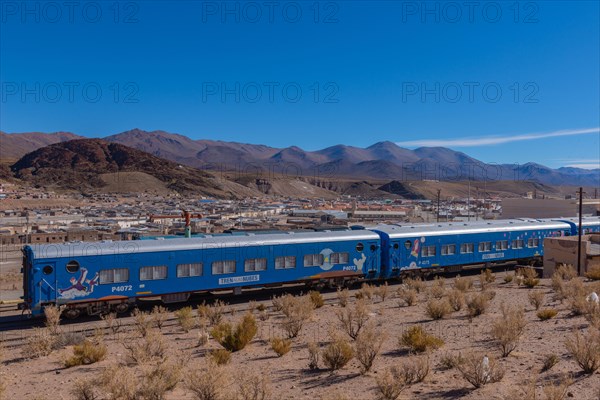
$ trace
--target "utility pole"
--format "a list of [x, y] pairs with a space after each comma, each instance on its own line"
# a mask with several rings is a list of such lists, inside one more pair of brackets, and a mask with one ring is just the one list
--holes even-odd
[[441, 189], [437, 189], [437, 217], [436, 222], [439, 222], [440, 214], [440, 197]]
[[470, 199], [471, 187], [470, 182], [470, 178], [469, 176], [468, 185], [468, 190], [467, 207], [468, 221], [470, 221]]
[[581, 186], [579, 189], [579, 212], [578, 235], [578, 240], [577, 263], [577, 268], [578, 276], [581, 276], [581, 255], [582, 233], [582, 213], [583, 193], [583, 189]]

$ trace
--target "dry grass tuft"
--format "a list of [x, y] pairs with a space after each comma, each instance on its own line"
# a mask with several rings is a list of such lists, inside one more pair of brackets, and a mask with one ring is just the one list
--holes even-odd
[[56, 338], [54, 337], [47, 328], [33, 328], [32, 333], [27, 339], [22, 349], [23, 358], [37, 358], [51, 355]]
[[346, 365], [354, 356], [354, 351], [348, 340], [338, 335], [334, 335], [331, 342], [328, 344], [322, 352], [323, 361], [326, 367], [332, 371], [340, 369]]
[[348, 289], [344, 288], [345, 289], [338, 289], [337, 292], [337, 296], [339, 304], [342, 308], [347, 306], [350, 294]]
[[384, 336], [382, 332], [375, 329], [373, 325], [367, 325], [356, 338], [355, 347], [356, 358], [357, 358], [361, 365], [361, 374], [367, 373], [371, 368], [375, 359], [380, 351], [384, 340]]
[[384, 282], [384, 283], [375, 288], [375, 295], [380, 298], [381, 302], [385, 302], [386, 299], [389, 295], [389, 287], [387, 282]]
[[494, 283], [496, 279], [495, 275], [494, 275], [490, 269], [485, 269], [481, 271], [480, 275], [481, 279], [487, 283]]
[[193, 312], [193, 308], [189, 305], [178, 310], [174, 313], [182, 330], [186, 333], [193, 329], [195, 325], [195, 321]]
[[[307, 296], [297, 297], [287, 295], [281, 298], [280, 310], [284, 314], [284, 318], [281, 324], [282, 328], [290, 339], [298, 336], [305, 322], [312, 317], [313, 307], [311, 300]], [[275, 298], [272, 302], [276, 303]]]
[[126, 362], [130, 365], [142, 364], [150, 362], [163, 362], [167, 356], [167, 345], [164, 336], [159, 332], [155, 331], [151, 331], [145, 336], [140, 339], [136, 338], [124, 338], [121, 342], [126, 351]]
[[226, 307], [226, 303], [220, 300], [216, 300], [212, 305], [206, 307], [205, 312], [208, 319], [211, 325], [215, 325], [219, 324], [222, 320]]
[[236, 400], [266, 400], [271, 398], [271, 388], [270, 381], [267, 375], [259, 373], [249, 373], [247, 374], [242, 374], [241, 378], [238, 381], [237, 395]]
[[548, 309], [543, 309], [538, 311], [536, 315], [540, 320], [544, 321], [553, 318], [557, 315], [558, 311], [555, 309], [550, 309], [552, 308]]
[[501, 349], [502, 357], [506, 357], [515, 349], [522, 334], [523, 334], [526, 323], [523, 309], [517, 307], [513, 308], [508, 307], [502, 304], [501, 307], [502, 316], [496, 319], [492, 324], [491, 335], [497, 343]]
[[506, 284], [513, 282], [514, 276], [513, 274], [509, 274], [507, 273], [504, 277], [503, 279]]
[[314, 342], [311, 342], [307, 344], [307, 348], [309, 355], [309, 361], [308, 368], [311, 370], [317, 370], [319, 367], [320, 352], [320, 348], [318, 344]]
[[489, 304], [489, 296], [484, 292], [480, 293], [474, 294], [468, 297], [466, 304], [467, 304], [467, 311], [470, 318], [471, 318], [484, 314]]
[[[97, 390], [98, 382], [94, 379], [77, 379], [74, 383], [73, 387], [70, 392], [75, 400], [98, 400], [101, 398]], [[0, 399], [2, 398], [0, 395]]]
[[360, 290], [355, 295], [357, 299], [365, 299], [372, 300], [375, 293], [375, 287], [369, 284], [365, 283], [363, 283]]
[[138, 398], [150, 400], [164, 400], [167, 392], [173, 390], [181, 378], [181, 374], [182, 366], [169, 363], [163, 363], [155, 365], [144, 367], [137, 393]]
[[122, 365], [115, 364], [107, 367], [102, 373], [100, 380], [102, 388], [107, 392], [109, 399], [130, 400], [135, 400], [138, 398], [137, 387], [136, 383], [138, 379], [135, 374], [133, 369], [128, 368]]
[[444, 353], [440, 359], [440, 362], [439, 367], [443, 370], [450, 370], [458, 366], [459, 363], [463, 360], [461, 354], [455, 355], [451, 353]]
[[537, 310], [542, 306], [544, 302], [545, 294], [541, 291], [532, 291], [528, 293], [528, 298], [531, 305]]
[[117, 314], [115, 313], [110, 313], [106, 314], [102, 314], [100, 317], [104, 321], [106, 326], [110, 331], [113, 335], [115, 335], [121, 330], [122, 326], [122, 325], [121, 321], [117, 318]]
[[438, 320], [443, 318], [452, 312], [452, 308], [447, 298], [438, 299], [434, 299], [430, 299], [427, 303], [426, 308], [426, 312], [427, 316], [428, 316], [434, 320]]
[[399, 373], [399, 369], [395, 367], [391, 367], [386, 370], [375, 378], [378, 391], [378, 400], [397, 400], [406, 386], [406, 383], [402, 379]]
[[410, 289], [414, 289], [418, 293], [424, 292], [426, 288], [426, 285], [419, 276], [415, 278], [409, 278], [403, 279], [403, 283]]
[[479, 353], [472, 353], [465, 356], [457, 366], [458, 369], [465, 380], [466, 380], [476, 388], [479, 388], [489, 383], [498, 382], [503, 378], [504, 374], [503, 370], [494, 358], [488, 357]]
[[555, 366], [559, 361], [559, 357], [555, 354], [549, 354], [544, 357], [543, 361], [543, 365], [541, 371], [544, 372], [549, 370]]
[[152, 321], [149, 316], [148, 312], [143, 312], [136, 308], [133, 310], [132, 314], [134, 318], [136, 331], [141, 335], [139, 336], [146, 337], [152, 329]]
[[226, 349], [232, 352], [236, 352], [245, 348], [247, 344], [251, 342], [258, 330], [257, 324], [255, 318], [251, 313], [247, 313], [243, 318], [241, 322], [233, 329], [232, 325], [228, 323], [221, 323], [213, 328], [211, 335]]
[[453, 289], [448, 292], [448, 301], [453, 310], [457, 312], [461, 310], [464, 307], [465, 303], [465, 297], [463, 292], [457, 289]]
[[543, 391], [545, 396], [545, 400], [563, 400], [567, 397], [568, 393], [568, 388], [573, 382], [572, 378], [567, 377], [555, 382], [551, 382], [543, 386]]
[[567, 349], [580, 367], [585, 373], [592, 374], [600, 367], [600, 331], [593, 329], [589, 329], [585, 335], [576, 330], [570, 337], [568, 337], [565, 343]]
[[600, 280], [600, 265], [595, 265], [591, 266], [585, 274], [585, 275], [588, 279], [595, 280]]
[[[446, 292], [446, 290], [444, 286], [443, 285], [443, 280], [435, 280], [434, 283], [429, 290], [428, 295], [429, 298], [434, 299], [440, 299], [445, 296]], [[438, 282], [442, 282], [442, 285], [436, 283]]]
[[413, 356], [408, 358], [398, 369], [397, 375], [399, 375], [401, 381], [402, 381], [407, 385], [423, 382], [428, 375], [430, 371], [430, 364], [429, 355], [423, 356]]
[[286, 339], [277, 337], [274, 337], [270, 342], [272, 350], [280, 357], [288, 353], [291, 349], [292, 342], [290, 339]]
[[93, 342], [89, 340], [85, 340], [82, 344], [73, 347], [73, 354], [70, 358], [65, 359], [63, 363], [66, 369], [75, 366], [92, 364], [104, 360], [107, 354], [107, 347], [102, 340]]
[[363, 299], [359, 299], [355, 302], [354, 307], [347, 307], [336, 312], [336, 314], [340, 322], [342, 328], [352, 339], [356, 339], [369, 318], [368, 311], [365, 301]]
[[160, 329], [161, 330], [165, 323], [167, 319], [168, 315], [168, 311], [165, 307], [161, 306], [154, 306], [154, 307], [151, 314], [151, 318], [156, 328]]
[[398, 297], [403, 301], [398, 305], [402, 306], [404, 304], [407, 306], [412, 306], [416, 304], [418, 299], [418, 293], [415, 289], [407, 288], [400, 288], [397, 292]]
[[443, 340], [433, 335], [426, 333], [422, 326], [416, 325], [405, 330], [399, 340], [399, 345], [402, 347], [408, 347], [410, 351], [419, 353], [438, 348], [444, 344]]
[[324, 301], [323, 297], [320, 292], [316, 291], [310, 291], [308, 294], [312, 304], [315, 309], [323, 307], [324, 303]]
[[195, 399], [200, 400], [227, 400], [227, 395], [223, 389], [229, 385], [229, 381], [227, 372], [223, 366], [209, 363], [208, 364], [194, 367], [187, 370], [184, 380], [186, 388], [190, 391]]
[[536, 271], [532, 268], [521, 268], [518, 273], [522, 278], [522, 284], [531, 289], [539, 284], [540, 280]]
[[54, 305], [49, 305], [44, 308], [44, 314], [46, 319], [45, 321], [45, 325], [50, 333], [50, 334], [54, 335], [58, 335], [60, 330], [60, 319], [62, 310]]
[[465, 292], [473, 288], [473, 279], [470, 277], [462, 277], [459, 275], [455, 277], [454, 282], [454, 288], [461, 291], [461, 292]]
[[209, 353], [210, 359], [213, 362], [217, 365], [225, 365], [229, 363], [231, 359], [231, 351], [230, 351], [226, 349], [217, 349], [213, 350]]

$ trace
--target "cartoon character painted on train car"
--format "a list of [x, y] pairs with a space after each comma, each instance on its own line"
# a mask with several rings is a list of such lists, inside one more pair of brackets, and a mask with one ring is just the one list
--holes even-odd
[[[69, 281], [70, 281], [71, 285], [69, 287], [62, 289], [59, 288], [58, 291], [61, 298], [70, 299], [87, 296], [93, 292], [95, 287], [99, 282], [99, 276], [97, 272], [92, 279], [86, 279], [88, 272], [87, 268], [81, 268], [79, 278], [71, 277]], [[84, 285], [87, 284], [88, 286]]]
[[[332, 269], [334, 265], [331, 261], [331, 254], [334, 253], [332, 249], [326, 248], [319, 253], [323, 256], [323, 262], [320, 266], [320, 268], [326, 271]], [[361, 252], [361, 256], [359, 259], [355, 258], [353, 260], [354, 266], [343, 267], [344, 270], [348, 270], [350, 269], [355, 270], [359, 272], [362, 272], [364, 264], [367, 259], [364, 253]]]

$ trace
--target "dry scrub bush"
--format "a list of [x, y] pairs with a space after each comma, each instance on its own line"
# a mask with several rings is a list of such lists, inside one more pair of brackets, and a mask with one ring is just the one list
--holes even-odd
[[452, 308], [447, 299], [443, 298], [444, 299], [437, 299], [433, 298], [435, 299], [430, 299], [427, 303], [426, 308], [426, 312], [427, 316], [428, 316], [434, 320], [438, 320], [443, 318], [452, 312]]
[[199, 331], [198, 337], [198, 341], [197, 343], [198, 347], [202, 347], [208, 344], [209, 340], [209, 333], [205, 330], [203, 329]]
[[60, 328], [60, 319], [62, 310], [54, 305], [49, 305], [44, 308], [44, 314], [46, 319], [45, 321], [45, 325], [50, 333], [50, 334], [54, 335], [58, 335]]
[[482, 292], [469, 296], [466, 303], [467, 307], [467, 311], [470, 318], [476, 317], [484, 313], [489, 305], [489, 298], [486, 293]]
[[495, 277], [495, 276], [490, 269], [485, 269], [481, 271], [480, 275], [481, 279], [487, 283], [494, 283], [496, 278]]
[[320, 292], [316, 291], [310, 291], [308, 294], [312, 304], [315, 309], [323, 307], [324, 303], [324, 301], [323, 297]]
[[219, 324], [222, 320], [223, 315], [225, 311], [226, 304], [220, 300], [216, 300], [212, 305], [206, 307], [206, 315], [211, 325], [215, 325]]
[[164, 400], [165, 396], [167, 392], [173, 390], [179, 381], [181, 376], [181, 365], [175, 365], [167, 363], [145, 367], [143, 370], [142, 376], [137, 391], [137, 398], [141, 398], [147, 400]]
[[553, 318], [557, 315], [558, 311], [555, 309], [549, 308], [551, 309], [545, 309], [539, 310], [536, 315], [539, 319], [543, 321]]
[[215, 349], [209, 353], [210, 358], [212, 362], [213, 362], [217, 365], [225, 365], [229, 363], [231, 359], [231, 353], [229, 350], [225, 349]]
[[463, 307], [465, 303], [465, 297], [463, 292], [457, 289], [453, 289], [448, 292], [448, 301], [453, 310], [457, 312], [461, 310]]
[[501, 349], [502, 357], [507, 357], [516, 347], [520, 337], [523, 333], [526, 323], [523, 310], [517, 307], [513, 308], [508, 307], [502, 304], [501, 307], [502, 316], [496, 319], [492, 324], [491, 335], [497, 343]]
[[473, 286], [473, 279], [470, 277], [462, 277], [459, 275], [457, 275], [454, 280], [454, 288], [461, 291], [461, 292], [465, 292], [472, 288]]
[[151, 315], [152, 320], [156, 328], [160, 329], [161, 330], [165, 323], [168, 316], [168, 312], [166, 308], [162, 306], [154, 306]]
[[395, 367], [389, 367], [375, 378], [378, 391], [378, 400], [394, 400], [398, 399], [401, 393], [406, 388], [406, 384], [401, 378], [399, 369]]
[[159, 332], [151, 331], [145, 336], [140, 339], [136, 338], [125, 338], [120, 342], [126, 350], [126, 363], [130, 365], [142, 364], [150, 362], [163, 362], [167, 356], [167, 345], [163, 335]]
[[476, 388], [480, 388], [486, 384], [500, 381], [504, 375], [504, 372], [501, 367], [494, 358], [488, 357], [478, 353], [472, 353], [465, 356], [457, 367], [464, 379], [466, 380]]
[[136, 331], [143, 337], [146, 337], [151, 330], [152, 326], [152, 321], [149, 316], [148, 312], [143, 312], [136, 308], [133, 310], [132, 314], [134, 318], [135, 326]]
[[541, 371], [544, 372], [549, 370], [556, 365], [559, 361], [559, 357], [555, 354], [549, 354], [544, 357]]
[[271, 388], [269, 379], [267, 375], [261, 373], [255, 374], [250, 373], [248, 374], [244, 374], [238, 381], [238, 385], [236, 400], [267, 400], [271, 398]]
[[355, 302], [354, 307], [347, 307], [342, 310], [338, 310], [336, 314], [340, 322], [342, 328], [352, 339], [356, 339], [357, 337], [369, 318], [367, 307], [364, 300], [360, 299]]
[[503, 279], [506, 284], [510, 283], [512, 282], [514, 278], [513, 274], [506, 274]]
[[[101, 398], [98, 394], [97, 389], [98, 383], [93, 379], [76, 379], [70, 393], [75, 400], [97, 400]], [[0, 399], [2, 398], [0, 395]]]
[[348, 340], [338, 335], [334, 335], [331, 342], [328, 344], [322, 352], [323, 361], [326, 367], [332, 371], [340, 369], [346, 365], [354, 356], [354, 351]]
[[288, 296], [283, 297], [283, 302], [281, 310], [284, 314], [284, 318], [281, 324], [282, 329], [286, 332], [288, 338], [294, 338], [298, 336], [305, 322], [312, 316], [313, 308], [312, 302], [310, 300], [307, 296], [298, 297]]
[[542, 304], [543, 306], [545, 294], [541, 291], [532, 291], [528, 293], [528, 298], [531, 305], [538, 311]]
[[402, 347], [408, 347], [412, 353], [413, 352], [421, 353], [432, 349], [436, 349], [440, 347], [444, 344], [443, 340], [433, 335], [426, 333], [422, 326], [416, 325], [405, 330], [399, 340], [399, 345]]
[[107, 367], [102, 374], [100, 380], [102, 388], [106, 391], [110, 400], [138, 400], [137, 385], [136, 386], [137, 378], [133, 370], [121, 365], [114, 364]]
[[600, 305], [594, 302], [589, 302], [586, 307], [584, 315], [586, 319], [590, 324], [593, 328], [600, 329]]
[[280, 357], [288, 353], [291, 349], [291, 345], [292, 343], [290, 339], [286, 339], [277, 337], [274, 337], [270, 342], [272, 350]]
[[407, 359], [404, 363], [399, 366], [397, 374], [402, 382], [407, 385], [423, 382], [428, 375], [430, 371], [430, 363], [429, 356], [412, 356]]
[[47, 328], [33, 328], [32, 333], [27, 339], [22, 349], [23, 358], [39, 358], [51, 354], [56, 339]]
[[349, 290], [345, 288], [343, 289], [338, 289], [337, 292], [337, 296], [339, 304], [342, 307], [346, 307], [348, 303], [349, 295]]
[[588, 279], [595, 280], [600, 280], [600, 265], [595, 265], [591, 266], [585, 274], [585, 275]]
[[568, 391], [569, 386], [573, 383], [572, 379], [567, 377], [557, 382], [551, 382], [546, 385], [544, 385], [543, 390], [545, 396], [545, 400], [563, 400], [567, 397]]
[[436, 280], [429, 290], [428, 295], [429, 298], [434, 299], [440, 299], [445, 296], [446, 292], [445, 286], [437, 284], [437, 282], [444, 282], [441, 280]]
[[235, 330], [230, 323], [221, 323], [214, 327], [210, 334], [226, 349], [233, 352], [241, 350], [253, 339], [256, 334], [258, 329], [256, 321], [254, 317], [251, 313], [247, 313], [243, 318], [241, 322], [236, 325]]
[[371, 325], [367, 325], [356, 338], [355, 347], [355, 353], [357, 358], [361, 365], [360, 369], [362, 374], [367, 373], [371, 368], [375, 359], [380, 352], [384, 339], [382, 332], [378, 331]]
[[187, 333], [194, 328], [195, 322], [193, 313], [193, 309], [191, 306], [187, 306], [175, 311], [175, 315], [182, 330]]
[[577, 331], [566, 340], [565, 344], [567, 349], [584, 372], [590, 374], [596, 371], [600, 366], [600, 332], [590, 328], [585, 335]]
[[389, 294], [389, 287], [387, 282], [384, 282], [384, 283], [378, 286], [375, 290], [375, 295], [380, 298], [381, 302], [385, 302], [385, 301]]
[[190, 391], [195, 399], [200, 400], [226, 400], [228, 395], [224, 392], [224, 388], [228, 386], [229, 380], [225, 368], [221, 366], [209, 363], [208, 365], [197, 366], [188, 370], [184, 379], [186, 388]]
[[577, 277], [577, 272], [573, 265], [567, 264], [560, 264], [555, 270], [553, 276], [556, 275], [562, 279], [564, 281], [569, 281], [572, 279]]
[[359, 299], [365, 299], [372, 300], [373, 297], [375, 292], [375, 288], [371, 285], [366, 283], [363, 283], [360, 290], [356, 293], [356, 298]]
[[416, 290], [418, 294], [422, 292], [426, 289], [426, 285], [419, 276], [415, 278], [409, 278], [403, 279], [403, 283], [410, 289]]
[[576, 316], [585, 314], [588, 304], [586, 297], [586, 290], [581, 279], [573, 279], [565, 285], [565, 296], [568, 301], [569, 306], [572, 312], [572, 314]]
[[103, 341], [94, 341], [86, 340], [80, 345], [73, 346], [73, 355], [63, 361], [65, 368], [69, 368], [75, 366], [92, 364], [105, 359], [107, 352], [107, 347]]
[[451, 353], [445, 353], [441, 356], [439, 366], [442, 370], [450, 370], [458, 366], [459, 363], [463, 360], [461, 354], [455, 355]]
[[318, 344], [314, 342], [311, 342], [307, 344], [307, 348], [309, 355], [309, 361], [308, 368], [311, 370], [317, 370], [319, 367], [320, 352], [320, 348]]
[[412, 306], [417, 303], [417, 299], [418, 293], [415, 289], [407, 288], [400, 288], [397, 293], [399, 298], [403, 301], [398, 305], [403, 306], [401, 305], [406, 304], [406, 306]]
[[532, 268], [521, 268], [519, 271], [519, 275], [523, 277], [522, 283], [529, 288], [533, 288], [539, 284], [540, 280], [538, 277], [537, 272]]
[[100, 317], [105, 323], [106, 326], [110, 331], [113, 335], [116, 335], [120, 330], [122, 326], [121, 322], [117, 317], [116, 313], [109, 313], [107, 314], [102, 314]]

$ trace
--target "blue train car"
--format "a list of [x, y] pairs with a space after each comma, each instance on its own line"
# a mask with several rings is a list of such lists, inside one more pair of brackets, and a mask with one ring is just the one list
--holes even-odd
[[223, 236], [159, 240], [33, 245], [24, 247], [24, 303], [19, 307], [30, 310], [34, 316], [42, 313], [44, 306], [49, 304], [66, 305], [65, 316], [74, 318], [84, 311], [91, 315], [110, 311], [125, 312], [137, 298], [160, 296], [164, 302], [186, 301], [191, 293], [221, 289], [233, 289], [237, 292], [244, 288], [269, 286], [289, 282], [317, 282], [321, 281], [342, 283], [346, 280], [375, 278], [379, 276], [380, 260], [380, 236], [368, 230], [346, 230], [342, 231]]
[[449, 269], [476, 264], [490, 264], [516, 260], [540, 259], [543, 253], [543, 239], [546, 237], [571, 235], [572, 226], [566, 222], [519, 219], [515, 220], [484, 221], [469, 223], [445, 223], [424, 225], [379, 225], [371, 229], [380, 235], [382, 240], [382, 256], [381, 277], [385, 279], [399, 277], [404, 273], [432, 269]]
[[[597, 217], [582, 217], [582, 234], [600, 233], [600, 217], [596, 216]], [[567, 218], [565, 219], [560, 219], [560, 221], [567, 223], [571, 226], [571, 235], [574, 236], [578, 234], [579, 224], [579, 218]]]

